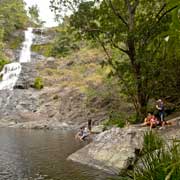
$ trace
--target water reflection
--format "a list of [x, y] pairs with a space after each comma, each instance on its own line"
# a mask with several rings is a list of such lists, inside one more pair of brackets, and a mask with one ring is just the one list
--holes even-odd
[[10, 129], [0, 129], [0, 180], [19, 180], [42, 179], [65, 180], [103, 180], [107, 179], [108, 175], [100, 171], [75, 163], [66, 160], [67, 156], [69, 155], [82, 146], [83, 145], [74, 141], [74, 133], [65, 131], [40, 131], [32, 130]]

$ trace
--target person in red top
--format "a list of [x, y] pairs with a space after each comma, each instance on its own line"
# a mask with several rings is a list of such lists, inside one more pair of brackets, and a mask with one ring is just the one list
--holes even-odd
[[156, 116], [150, 113], [148, 113], [148, 114], [144, 121], [143, 126], [146, 125], [150, 126], [150, 129], [152, 129], [152, 128], [157, 126], [159, 123], [156, 117], [154, 117]]
[[156, 117], [154, 116], [156, 115], [151, 115], [150, 120], [150, 130], [154, 127], [156, 127], [159, 123]]
[[152, 114], [150, 113], [149, 112], [147, 116], [144, 120], [144, 123], [142, 124], [143, 126], [148, 125], [150, 125], [150, 121]]

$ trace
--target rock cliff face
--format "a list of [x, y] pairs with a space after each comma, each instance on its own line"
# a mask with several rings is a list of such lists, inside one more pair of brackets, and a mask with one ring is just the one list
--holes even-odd
[[[73, 53], [67, 57], [56, 59], [53, 57], [45, 57], [39, 54], [32, 52], [31, 57], [31, 63], [22, 63], [22, 71], [15, 87], [14, 91], [0, 91], [0, 126], [6, 126], [28, 128], [58, 128], [62, 126], [65, 127], [78, 127], [85, 123], [90, 119], [96, 124], [108, 118], [109, 110], [118, 107], [120, 112], [127, 111], [128, 113], [132, 110], [132, 106], [126, 105], [122, 102], [119, 106], [120, 97], [119, 99], [119, 89], [112, 84], [108, 84], [105, 79], [109, 71], [102, 70], [101, 64], [105, 57], [104, 53], [99, 49], [86, 49], [86, 48]], [[46, 38], [42, 36], [41, 31], [37, 30], [36, 34], [37, 38], [34, 44], [40, 44], [49, 43], [52, 39], [53, 35]], [[33, 89], [34, 79], [39, 76], [42, 78], [44, 83], [44, 88], [40, 90]], [[8, 52], [10, 58], [14, 61], [18, 60], [19, 50], [14, 55], [13, 52]]]
[[[76, 83], [79, 79], [72, 80], [69, 76], [70, 74], [65, 74], [56, 76], [54, 75], [50, 75], [54, 72], [57, 73], [69, 70], [70, 66], [68, 62], [61, 61], [61, 66], [57, 60], [51, 57], [43, 59], [40, 63], [35, 56], [36, 62], [22, 64], [22, 71], [13, 91], [0, 91], [0, 126], [6, 126], [26, 128], [43, 128], [54, 129], [63, 127], [64, 128], [78, 128], [81, 124], [86, 122], [90, 117], [94, 122], [98, 122], [103, 120], [107, 118], [108, 111], [105, 106], [101, 108], [101, 103], [98, 99], [93, 102], [97, 105], [93, 108], [97, 108], [96, 111], [91, 112], [91, 110], [85, 107], [85, 103], [87, 99], [87, 97], [84, 92], [81, 92], [77, 86], [71, 86], [72, 83]], [[45, 87], [41, 90], [37, 90], [32, 88], [33, 87], [35, 78], [39, 76], [44, 80]], [[66, 81], [67, 85], [61, 85]], [[77, 64], [72, 61], [75, 65]]]
[[23, 63], [22, 66], [21, 74], [20, 75], [18, 81], [17, 80], [15, 87], [13, 88], [18, 89], [30, 89], [28, 88], [33, 87], [35, 78], [38, 77], [38, 73], [36, 69], [36, 63]]

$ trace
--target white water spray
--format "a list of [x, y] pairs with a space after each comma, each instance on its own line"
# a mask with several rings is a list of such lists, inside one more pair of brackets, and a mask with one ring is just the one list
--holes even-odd
[[0, 72], [0, 76], [2, 76], [2, 81], [0, 83], [0, 90], [6, 90], [4, 89], [13, 90], [14, 87], [16, 83], [21, 72], [21, 70], [22, 68], [20, 63], [24, 63], [32, 61], [31, 60], [31, 46], [33, 42], [33, 32], [32, 34], [33, 29], [32, 28], [28, 28], [26, 32], [25, 30], [25, 41], [23, 42], [23, 46], [20, 54], [19, 63], [18, 62], [14, 62], [9, 64], [7, 64], [2, 68], [4, 69]]
[[3, 68], [3, 69], [0, 73], [0, 74], [2, 77], [2, 82], [0, 84], [0, 90], [9, 89], [9, 90], [13, 90], [13, 88], [15, 85], [18, 79], [19, 75], [21, 71], [21, 64], [19, 63], [13, 62], [15, 63], [6, 64]]
[[20, 63], [29, 62], [31, 61], [31, 46], [33, 42], [33, 32], [32, 34], [33, 29], [32, 28], [28, 28], [27, 32], [26, 30], [25, 33], [25, 41], [23, 42], [23, 46], [21, 51], [19, 61]]

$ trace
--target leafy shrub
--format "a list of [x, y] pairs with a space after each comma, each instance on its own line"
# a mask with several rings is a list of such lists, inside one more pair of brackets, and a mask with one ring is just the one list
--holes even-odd
[[34, 86], [32, 86], [36, 89], [42, 89], [44, 86], [43, 81], [41, 77], [36, 77], [35, 81], [34, 82]]
[[0, 59], [0, 71], [3, 69], [4, 65], [9, 63], [9, 61], [5, 59]]
[[143, 155], [135, 166], [133, 170], [128, 175], [130, 179], [139, 180], [150, 180], [148, 179], [157, 180], [175, 180], [180, 179], [180, 145], [179, 141], [174, 140], [173, 144], [169, 145], [165, 144], [166, 143], [155, 134], [151, 132], [144, 134], [144, 151], [142, 152], [146, 153]]
[[117, 112], [111, 112], [109, 118], [109, 119], [105, 124], [105, 126], [111, 126], [116, 125], [118, 127], [122, 127], [120, 128], [124, 127], [125, 123], [125, 122], [124, 118], [122, 114]]
[[65, 31], [61, 31], [58, 37], [59, 38], [56, 38], [52, 46], [52, 48], [51, 55], [57, 57], [61, 57], [66, 56], [72, 52], [73, 52], [79, 49], [78, 43], [76, 43], [73, 39], [72, 35]]
[[50, 43], [46, 43], [48, 44], [36, 45], [32, 45], [32, 51], [36, 52], [43, 55], [47, 57], [52, 56], [52, 51], [51, 53], [52, 49], [52, 44]]

